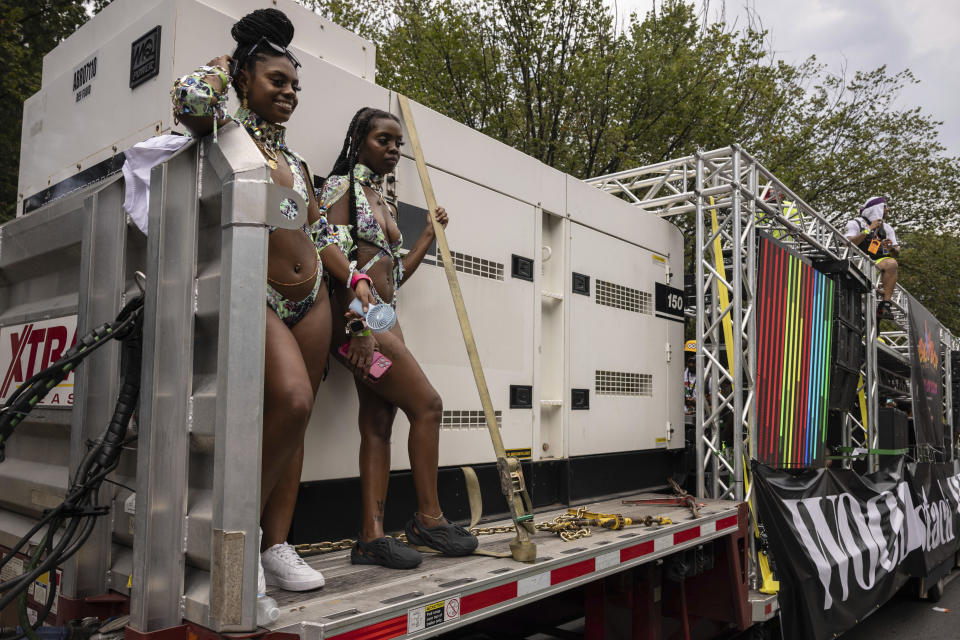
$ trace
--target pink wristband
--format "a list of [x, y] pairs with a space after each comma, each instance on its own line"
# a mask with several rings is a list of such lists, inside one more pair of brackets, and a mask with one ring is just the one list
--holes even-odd
[[364, 280], [371, 284], [373, 284], [369, 276], [363, 273], [359, 272], [355, 272], [352, 277], [350, 284], [350, 288], [355, 290], [356, 287], [359, 281]]

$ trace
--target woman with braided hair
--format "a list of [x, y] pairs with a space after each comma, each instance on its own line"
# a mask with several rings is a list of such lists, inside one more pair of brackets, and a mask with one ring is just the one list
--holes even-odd
[[[453, 556], [470, 554], [477, 548], [477, 538], [444, 518], [437, 493], [438, 450], [442, 400], [406, 346], [400, 325], [374, 336], [366, 327], [344, 332], [344, 315], [356, 294], [349, 285], [365, 279], [378, 303], [397, 306], [397, 289], [413, 275], [434, 239], [434, 230], [429, 221], [409, 252], [400, 254], [402, 240], [394, 212], [382, 195], [383, 176], [393, 172], [400, 158], [402, 131], [398, 118], [385, 111], [366, 107], [357, 111], [349, 125], [340, 154], [319, 196], [320, 209], [327, 223], [326, 236], [317, 240], [323, 264], [332, 277], [334, 355], [353, 371], [359, 401], [360, 467], [363, 520], [359, 537], [350, 554], [353, 564], [374, 564], [403, 569], [418, 566], [422, 558], [418, 551], [384, 535], [383, 518], [390, 467], [390, 438], [397, 409], [404, 411], [410, 422], [408, 448], [418, 505], [405, 530], [410, 544], [427, 546]], [[376, 348], [394, 363], [375, 384], [367, 375]], [[449, 218], [443, 208], [436, 209], [437, 221], [445, 227]], [[348, 344], [345, 358], [338, 353], [338, 346]]]
[[[293, 24], [277, 9], [259, 9], [241, 18], [230, 31], [237, 44], [234, 54], [221, 56], [176, 81], [172, 93], [175, 115], [196, 138], [224, 126], [243, 126], [269, 165], [273, 182], [296, 190], [308, 205], [307, 222], [301, 229], [270, 228], [265, 303], [269, 308], [266, 315], [261, 492], [261, 569], [258, 582], [258, 593], [264, 593], [267, 583], [295, 591], [318, 588], [325, 582], [321, 574], [307, 565], [287, 542], [301, 475], [304, 436], [327, 361], [331, 327], [330, 304], [315, 238], [323, 234], [324, 228], [311, 183], [311, 174], [304, 160], [288, 146], [284, 125], [298, 105], [298, 61], [288, 47], [293, 37]], [[225, 114], [228, 87], [232, 83], [242, 104], [232, 117]], [[296, 204], [287, 198], [280, 206], [283, 215], [291, 219], [297, 217]], [[367, 283], [360, 282], [356, 294], [365, 301], [374, 302]], [[343, 271], [347, 269], [347, 259], [341, 259]]]

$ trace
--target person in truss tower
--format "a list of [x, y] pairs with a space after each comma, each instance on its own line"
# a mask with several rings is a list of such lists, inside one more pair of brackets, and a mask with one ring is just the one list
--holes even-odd
[[874, 259], [877, 267], [881, 273], [882, 300], [877, 304], [877, 319], [892, 319], [891, 299], [898, 275], [898, 264], [896, 259], [899, 255], [900, 249], [894, 229], [883, 220], [887, 212], [887, 197], [875, 197], [869, 199], [860, 210], [860, 215], [847, 223], [845, 235], [851, 242]]

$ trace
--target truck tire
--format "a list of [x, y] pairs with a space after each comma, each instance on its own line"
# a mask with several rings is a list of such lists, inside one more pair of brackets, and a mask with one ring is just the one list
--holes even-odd
[[937, 603], [942, 598], [944, 591], [944, 577], [942, 576], [927, 590], [926, 599], [932, 603]]
[[782, 636], [779, 624], [779, 619], [775, 618], [762, 622], [756, 623], [750, 627], [747, 633], [740, 637], [746, 640], [782, 640]]

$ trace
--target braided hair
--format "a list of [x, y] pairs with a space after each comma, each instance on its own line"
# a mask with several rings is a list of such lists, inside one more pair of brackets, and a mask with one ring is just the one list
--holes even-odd
[[375, 120], [383, 118], [391, 119], [400, 124], [399, 119], [393, 114], [386, 111], [366, 106], [355, 113], [350, 123], [340, 152], [329, 175], [349, 175], [349, 221], [354, 249], [348, 259], [355, 260], [358, 244], [356, 235], [357, 217], [354, 168], [358, 161], [360, 149], [370, 130], [370, 124]]
[[[283, 54], [268, 46], [255, 46], [264, 38], [270, 42], [286, 49], [293, 39], [294, 27], [288, 17], [281, 11], [271, 8], [256, 10], [246, 15], [232, 26], [231, 35], [238, 44], [232, 56], [234, 62], [230, 74], [234, 78], [242, 68], [252, 75], [255, 64], [269, 56], [278, 56], [285, 55], [293, 61], [289, 53]], [[235, 87], [242, 100], [243, 96], [239, 87]]]

